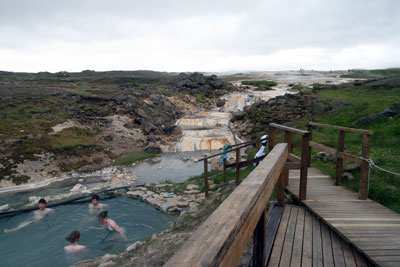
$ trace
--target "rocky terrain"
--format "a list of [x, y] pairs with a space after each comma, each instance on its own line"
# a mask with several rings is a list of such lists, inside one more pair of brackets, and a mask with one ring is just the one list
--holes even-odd
[[170, 149], [169, 145], [179, 140], [182, 132], [175, 125], [176, 121], [184, 115], [213, 104], [218, 97], [236, 89], [232, 85], [221, 80], [215, 75], [206, 76], [198, 73], [186, 74], [162, 73], [146, 71], [128, 72], [96, 72], [87, 70], [79, 73], [60, 72], [56, 73], [39, 73], [35, 74], [0, 72], [0, 111], [0, 188], [28, 182], [37, 182], [44, 178], [53, 177], [69, 171], [92, 171], [109, 165], [124, 155], [137, 152], [136, 159], [145, 158]]

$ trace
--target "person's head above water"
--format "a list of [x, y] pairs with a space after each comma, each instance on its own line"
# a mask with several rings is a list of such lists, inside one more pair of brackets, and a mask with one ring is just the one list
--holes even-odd
[[79, 241], [80, 237], [80, 232], [76, 230], [74, 231], [72, 231], [65, 239], [71, 243], [73, 244], [74, 243]]
[[95, 195], [92, 196], [92, 203], [95, 207], [99, 202], [99, 198], [100, 200], [99, 196], [95, 194]]
[[45, 199], [41, 198], [38, 203], [38, 206], [40, 210], [44, 210], [46, 209], [47, 201]]
[[98, 215], [98, 219], [100, 223], [103, 223], [104, 220], [108, 218], [108, 211], [106, 210], [104, 211], [103, 211]]

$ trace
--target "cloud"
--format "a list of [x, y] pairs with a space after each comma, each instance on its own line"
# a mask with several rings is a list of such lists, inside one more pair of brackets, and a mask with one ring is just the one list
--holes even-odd
[[189, 0], [155, 1], [106, 1], [102, 0], [76, 1], [56, 1], [2, 0], [0, 6], [0, 69], [18, 71], [79, 71], [83, 69], [108, 70], [115, 69], [147, 69], [173, 71], [188, 71], [271, 70], [308, 68], [319, 69], [378, 68], [400, 66], [400, 37], [397, 33], [400, 25], [400, 2], [393, 0], [320, 1], [314, 0], [292, 1], [287, 0], [273, 1], [199, 1]]

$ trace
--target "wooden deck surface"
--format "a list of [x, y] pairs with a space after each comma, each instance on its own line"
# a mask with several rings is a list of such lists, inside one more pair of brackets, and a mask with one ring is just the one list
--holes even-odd
[[[317, 169], [313, 168], [309, 168], [307, 186], [307, 200], [301, 202], [319, 217], [347, 241], [352, 244], [370, 260], [380, 266], [400, 266], [400, 214], [396, 213], [381, 205], [369, 199], [363, 200], [358, 200], [358, 193], [348, 190], [341, 186], [335, 186], [334, 181]], [[285, 187], [298, 198], [299, 189], [299, 170], [291, 170], [289, 174], [289, 186]]]
[[[267, 234], [275, 231], [276, 225], [278, 225], [278, 229], [274, 241], [270, 242], [267, 241], [267, 245], [273, 242], [272, 252], [269, 258], [268, 266], [286, 266], [290, 267], [311, 266], [339, 267], [343, 266], [362, 267], [373, 266], [365, 257], [341, 238], [324, 223], [318, 218], [304, 208], [296, 206], [285, 205], [280, 220], [277, 224], [267, 224]], [[274, 209], [282, 209], [282, 207], [275, 207]]]

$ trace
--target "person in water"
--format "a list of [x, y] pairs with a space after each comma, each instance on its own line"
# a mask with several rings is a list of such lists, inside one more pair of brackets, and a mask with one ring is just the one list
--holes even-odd
[[100, 199], [98, 195], [97, 196], [96, 194], [92, 196], [92, 199], [90, 205], [89, 203], [89, 208], [92, 209], [101, 209], [107, 207], [107, 205], [99, 202]]
[[38, 209], [34, 211], [34, 215], [33, 220], [27, 221], [22, 223], [15, 228], [11, 229], [4, 229], [4, 233], [16, 231], [29, 225], [34, 222], [44, 218], [47, 214], [53, 211], [54, 210], [46, 207], [47, 203], [47, 202], [45, 199], [41, 198], [38, 203]]
[[68, 253], [72, 253], [81, 251], [86, 248], [84, 247], [86, 246], [79, 245], [78, 243], [80, 239], [80, 232], [75, 230], [76, 231], [72, 231], [65, 239], [71, 243], [72, 244], [64, 247], [64, 251]]
[[105, 229], [111, 232], [114, 231], [120, 233], [121, 237], [124, 239], [126, 239], [126, 237], [121, 228], [117, 225], [115, 221], [109, 218], [108, 217], [108, 211], [106, 210], [104, 211], [103, 211], [98, 215], [98, 219], [100, 223], [104, 225]]

